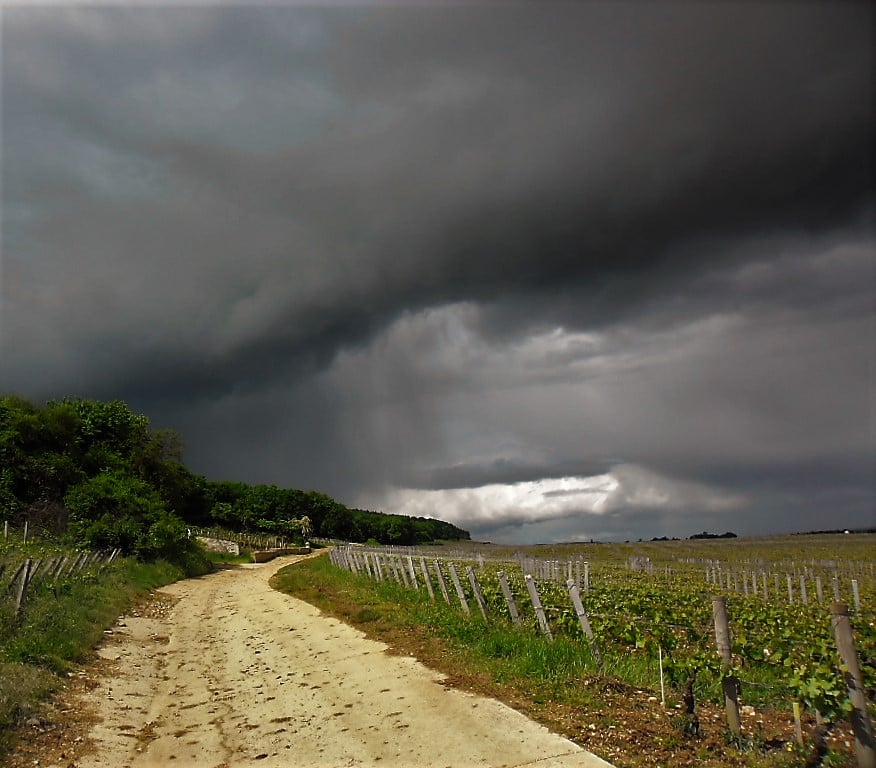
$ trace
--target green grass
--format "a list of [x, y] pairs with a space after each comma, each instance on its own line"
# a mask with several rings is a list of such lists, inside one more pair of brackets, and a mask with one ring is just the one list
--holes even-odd
[[[469, 616], [460, 610], [458, 603], [446, 604], [440, 596], [431, 601], [425, 591], [408, 589], [394, 582], [375, 582], [368, 578], [354, 575], [333, 567], [327, 557], [320, 557], [284, 568], [274, 578], [273, 587], [310, 602], [325, 611], [358, 625], [370, 625], [374, 628], [408, 633], [418, 631], [429, 637], [437, 637], [447, 642], [454, 653], [468, 660], [473, 667], [487, 669], [496, 680], [530, 685], [537, 679], [552, 689], [560, 690], [570, 682], [586, 674], [596, 674], [596, 666], [585, 644], [564, 636], [558, 636], [552, 643], [527, 627], [518, 628], [500, 619], [485, 622], [475, 607]], [[642, 656], [625, 654], [617, 658], [608, 657], [605, 662], [615, 668], [624, 667], [625, 677], [654, 679], [657, 673]]]
[[[54, 586], [42, 585], [29, 592], [18, 617], [14, 611], [14, 604], [10, 596], [0, 594], [0, 758], [9, 749], [16, 726], [32, 715], [42, 700], [61, 685], [63, 674], [87, 659], [107, 628], [136, 601], [156, 587], [178, 580], [186, 575], [183, 567], [162, 561], [147, 564], [132, 559], [120, 558], [98, 573], [93, 571], [71, 579], [62, 579]], [[187, 566], [195, 565], [203, 572], [200, 561]]]
[[133, 560], [122, 559], [100, 573], [92, 572], [73, 579], [63, 579], [54, 587], [40, 586], [29, 594], [17, 619], [12, 615], [11, 601], [5, 602], [3, 627], [0, 631], [0, 657], [7, 661], [27, 663], [54, 672], [65, 672], [74, 664], [83, 661], [90, 650], [102, 636], [103, 632], [133, 600], [155, 587], [181, 578], [184, 574], [180, 568], [161, 561], [147, 565]]
[[581, 644], [563, 636], [551, 642], [525, 628], [519, 629], [503, 621], [484, 622], [476, 608], [470, 616], [463, 613], [457, 605], [448, 605], [439, 597], [432, 603], [424, 590], [410, 590], [391, 582], [374, 583], [369, 579], [338, 570], [324, 556], [282, 569], [274, 578], [272, 585], [279, 590], [295, 595], [342, 619], [390, 639], [394, 645], [409, 646], [425, 645], [438, 638], [451, 655], [445, 659], [453, 673], [481, 677], [526, 693], [538, 699], [584, 706], [590, 699], [589, 691], [580, 686], [582, 676], [595, 673], [595, 667], [589, 653]]
[[252, 553], [248, 550], [241, 550], [239, 555], [227, 552], [221, 552], [207, 551], [206, 555], [210, 562], [217, 566], [238, 565], [236, 564], [252, 563]]
[[0, 758], [9, 744], [9, 737], [14, 726], [19, 721], [25, 719], [33, 713], [41, 700], [57, 687], [58, 678], [49, 671], [21, 663], [0, 662]]

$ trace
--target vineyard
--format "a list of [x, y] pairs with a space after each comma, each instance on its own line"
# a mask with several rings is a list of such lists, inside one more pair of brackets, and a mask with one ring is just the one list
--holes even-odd
[[5, 522], [0, 543], [0, 604], [4, 610], [8, 609], [15, 620], [19, 619], [27, 598], [34, 592], [47, 590], [55, 594], [67, 588], [72, 580], [95, 579], [113, 562], [120, 552], [117, 548], [104, 551], [70, 550], [38, 539], [28, 542], [28, 535], [26, 526], [17, 536], [14, 531], [10, 537], [10, 526]]
[[[840, 722], [854, 724], [859, 765], [872, 765], [872, 718], [876, 696], [876, 587], [872, 537], [838, 536], [815, 542], [754, 549], [749, 545], [666, 543], [621, 548], [610, 545], [585, 545], [527, 554], [496, 549], [443, 551], [438, 559], [434, 549], [342, 547], [332, 553], [334, 564], [375, 580], [394, 580], [487, 621], [517, 623], [523, 632], [542, 634], [547, 642], [562, 636], [576, 641], [590, 668], [648, 690], [682, 710], [684, 731], [695, 736], [699, 728], [697, 704], [704, 701], [726, 704], [728, 734], [740, 740], [739, 707], [784, 709], [796, 713], [796, 741], [812, 741], [816, 753], [825, 749], [821, 742]], [[844, 656], [839, 632], [847, 626], [854, 659]], [[817, 727], [806, 730], [803, 725], [807, 712]]]

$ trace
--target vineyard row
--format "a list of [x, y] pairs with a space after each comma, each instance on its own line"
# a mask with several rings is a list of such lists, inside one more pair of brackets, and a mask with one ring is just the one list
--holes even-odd
[[108, 552], [81, 552], [75, 555], [60, 555], [50, 558], [27, 558], [18, 564], [0, 562], [0, 593], [14, 601], [14, 613], [17, 617], [29, 592], [43, 586], [55, 587], [66, 579], [78, 578], [85, 574], [100, 570], [111, 563], [119, 555], [119, 548]]
[[[708, 580], [660, 581], [634, 570], [593, 585], [586, 562], [569, 561], [558, 568], [556, 561], [521, 560], [519, 571], [512, 561], [499, 571], [470, 556], [463, 562], [432, 560], [428, 565], [425, 557], [350, 546], [334, 549], [330, 556], [334, 565], [379, 581], [393, 581], [413, 589], [425, 588], [431, 600], [439, 593], [447, 604], [458, 602], [460, 609], [469, 614], [477, 611], [485, 621], [498, 618], [531, 628], [552, 640], [557, 633], [585, 641], [595, 666], [604, 671], [606, 651], [616, 658], [637, 654], [659, 660], [661, 689], [664, 677], [681, 689], [711, 679], [713, 698], [726, 700], [730, 730], [739, 729], [737, 697], [743, 685], [779, 692], [778, 700], [790, 698], [831, 724], [850, 719], [855, 727], [870, 728], [860, 735], [861, 743], [873, 745], [869, 713], [876, 682], [876, 622], [858, 608], [851, 616], [844, 604], [835, 603], [830, 613], [810, 603], [765, 603], [760, 595], [734, 595], [730, 599], [714, 594], [717, 585]], [[525, 571], [532, 565], [542, 579]], [[558, 583], [557, 576], [565, 576], [565, 586]]]

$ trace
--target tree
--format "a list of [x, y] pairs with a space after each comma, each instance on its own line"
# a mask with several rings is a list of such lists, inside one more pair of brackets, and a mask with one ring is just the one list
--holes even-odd
[[94, 549], [120, 548], [123, 553], [150, 560], [160, 557], [177, 561], [191, 545], [188, 541], [186, 527], [182, 520], [167, 511], [157, 491], [147, 483], [119, 469], [108, 469], [70, 489], [65, 500], [71, 512], [69, 534], [77, 546]]
[[398, 515], [393, 515], [387, 529], [388, 543], [398, 545], [411, 545], [416, 543], [416, 531], [413, 521], [409, 517]]
[[14, 396], [0, 397], [0, 510], [14, 518], [27, 516], [28, 511], [36, 505], [43, 510], [60, 501], [69, 486], [81, 481], [84, 476], [75, 447], [75, 438], [79, 425], [78, 417], [73, 409], [63, 404], [51, 404], [41, 411], [22, 399]]
[[410, 544], [442, 538], [468, 538], [468, 533], [441, 521], [350, 509], [324, 493], [229, 481], [213, 482], [191, 472], [183, 463], [182, 438], [172, 430], [152, 429], [146, 416], [134, 413], [124, 402], [66, 398], [39, 408], [14, 395], [0, 396], [0, 513], [19, 524], [25, 518], [47, 531], [60, 533], [69, 525], [72, 537], [84, 546], [117, 546], [130, 553], [150, 557], [173, 550], [186, 522], [194, 524], [217, 523], [237, 531], [258, 530], [283, 536], [306, 536], [299, 521], [310, 520], [309, 531], [331, 538]]
[[72, 447], [76, 452], [81, 467], [87, 475], [92, 476], [107, 468], [130, 468], [134, 452], [141, 449], [149, 441], [149, 421], [147, 416], [136, 414], [122, 401], [105, 402], [83, 399], [66, 398], [60, 403], [49, 403], [47, 408], [62, 406], [71, 409], [78, 419], [77, 428]]
[[335, 502], [326, 513], [321, 522], [319, 530], [320, 536], [327, 538], [350, 540], [354, 522], [352, 512], [345, 506]]

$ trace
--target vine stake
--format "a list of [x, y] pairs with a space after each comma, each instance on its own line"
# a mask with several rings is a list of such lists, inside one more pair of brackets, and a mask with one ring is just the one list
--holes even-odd
[[732, 663], [729, 627], [725, 597], [715, 596], [713, 600], [713, 608], [717, 647], [722, 659], [724, 668], [723, 681], [723, 687], [728, 726], [733, 734], [738, 735], [741, 730], [738, 700], [738, 681], [729, 671]]
[[858, 768], [876, 768], [876, 751], [872, 725], [867, 708], [862, 675], [855, 647], [849, 616], [848, 606], [840, 601], [831, 605], [831, 618], [838, 650], [846, 669], [845, 674], [850, 700], [853, 706], [852, 725], [855, 736], [855, 750]]

